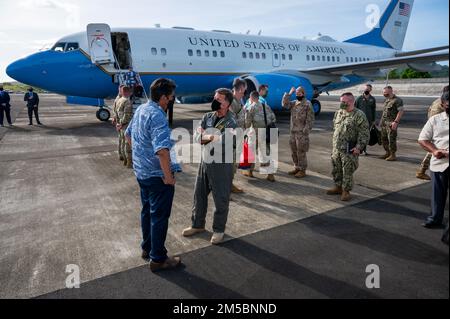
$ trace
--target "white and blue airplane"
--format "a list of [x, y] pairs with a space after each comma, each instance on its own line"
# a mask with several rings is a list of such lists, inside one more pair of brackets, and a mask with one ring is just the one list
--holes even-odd
[[[236, 34], [225, 31], [197, 31], [191, 28], [177, 27], [172, 28], [124, 29], [111, 29], [107, 24], [89, 24], [87, 31], [67, 36], [59, 40], [52, 49], [34, 54], [10, 64], [6, 74], [20, 82], [67, 96], [70, 103], [100, 106], [97, 116], [101, 121], [108, 121], [110, 113], [102, 100], [115, 97], [118, 90], [120, 74], [126, 71], [129, 63], [139, 74], [146, 89], [158, 77], [166, 77], [176, 81], [178, 97], [198, 97], [209, 96], [219, 87], [231, 87], [234, 80], [239, 76], [247, 81], [250, 91], [262, 84], [271, 86], [267, 102], [273, 109], [281, 109], [282, 94], [292, 87], [302, 85], [306, 90], [308, 99], [312, 100], [316, 113], [320, 113], [320, 103], [316, 98], [322, 93], [354, 86], [384, 75], [388, 69], [406, 66], [422, 71], [430, 71], [439, 67], [435, 62], [448, 60], [449, 45], [404, 53], [402, 49], [413, 7], [414, 0], [391, 0], [376, 27], [366, 34], [339, 43], [326, 35], [314, 40], [305, 40]], [[117, 46], [120, 41], [125, 41], [126, 53]]]

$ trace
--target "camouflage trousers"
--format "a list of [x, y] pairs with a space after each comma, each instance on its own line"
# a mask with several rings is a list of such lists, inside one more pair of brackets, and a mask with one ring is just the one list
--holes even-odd
[[392, 153], [396, 153], [397, 151], [397, 143], [398, 131], [396, 130], [392, 130], [389, 125], [391, 123], [385, 123], [381, 128], [381, 138], [382, 144], [386, 152]]
[[334, 181], [337, 186], [342, 187], [346, 191], [351, 191], [354, 185], [353, 176], [355, 172], [359, 166], [359, 157], [349, 154], [344, 151], [334, 151], [332, 155], [332, 162], [333, 168], [332, 173]]
[[290, 143], [292, 153], [292, 157], [295, 168], [306, 172], [308, 165], [307, 157], [307, 153], [309, 150], [309, 136], [304, 134], [300, 132], [291, 132]]
[[123, 152], [123, 147], [124, 149], [123, 143], [125, 142], [121, 131], [119, 131], [118, 136], [119, 143], [118, 147], [118, 151], [119, 159], [124, 160], [126, 157], [124, 153]]
[[129, 162], [132, 162], [132, 149], [131, 147], [126, 140], [125, 135], [125, 129], [122, 129], [119, 134], [120, 138], [119, 146], [120, 148], [120, 152], [121, 156]]
[[427, 153], [427, 154], [421, 164], [421, 168], [425, 173], [430, 167], [430, 163], [432, 158], [432, 154], [431, 153]]

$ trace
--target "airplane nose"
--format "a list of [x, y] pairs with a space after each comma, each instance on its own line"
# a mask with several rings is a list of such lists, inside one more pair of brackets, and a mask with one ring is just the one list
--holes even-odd
[[6, 72], [8, 76], [20, 82], [19, 78], [21, 73], [24, 73], [20, 71], [24, 69], [23, 61], [22, 63], [20, 60], [12, 63], [8, 66], [7, 67]]

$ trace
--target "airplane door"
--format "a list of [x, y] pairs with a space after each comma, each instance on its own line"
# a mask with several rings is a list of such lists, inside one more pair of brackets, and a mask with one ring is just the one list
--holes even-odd
[[109, 25], [105, 24], [88, 24], [87, 29], [88, 42], [92, 63], [97, 64], [111, 64], [115, 63], [114, 53], [112, 45], [111, 32]]
[[273, 56], [272, 54], [273, 60], [273, 67], [280, 67], [281, 65], [281, 55], [279, 51], [273, 51]]

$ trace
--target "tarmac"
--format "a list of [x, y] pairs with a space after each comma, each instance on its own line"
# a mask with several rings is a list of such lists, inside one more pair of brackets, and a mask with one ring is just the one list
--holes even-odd
[[[355, 176], [354, 201], [342, 203], [339, 198], [325, 195], [325, 190], [332, 186], [330, 157], [333, 114], [339, 105], [337, 97], [322, 97], [323, 109], [311, 136], [311, 150], [309, 154], [309, 176], [300, 180], [287, 175], [291, 162], [288, 142], [289, 115], [278, 114], [278, 125], [281, 131], [280, 168], [274, 185], [257, 174], [255, 179], [248, 179], [238, 174], [236, 182], [247, 193], [232, 196], [226, 243], [218, 247], [209, 245], [210, 233], [191, 239], [182, 238], [181, 232], [190, 222], [194, 182], [198, 165], [184, 165], [184, 172], [177, 176], [177, 188], [166, 247], [172, 254], [181, 255], [184, 265], [182, 269], [156, 275], [151, 273], [147, 264], [140, 257], [140, 210], [139, 189], [132, 171], [123, 167], [117, 158], [117, 135], [110, 123], [99, 122], [95, 117], [96, 108], [66, 105], [64, 98], [56, 95], [42, 95], [39, 113], [44, 126], [28, 126], [27, 111], [20, 96], [12, 96], [14, 127], [0, 129], [0, 298], [269, 298], [449, 298], [448, 247], [439, 242], [443, 230], [427, 230], [420, 226], [430, 211], [430, 183], [415, 179], [415, 172], [426, 153], [416, 144], [419, 133], [426, 121], [427, 108], [434, 98], [405, 98], [407, 112], [400, 128], [398, 162], [388, 163], [376, 158], [383, 153], [381, 146], [369, 148], [370, 156], [361, 156], [360, 167]], [[192, 121], [199, 120], [209, 105], [176, 105], [174, 127], [182, 127], [192, 130]], [[381, 289], [366, 288], [366, 267], [372, 264], [379, 265], [381, 273]], [[67, 265], [79, 265], [82, 284], [80, 289], [66, 290]], [[212, 197], [207, 227], [211, 228]]]

